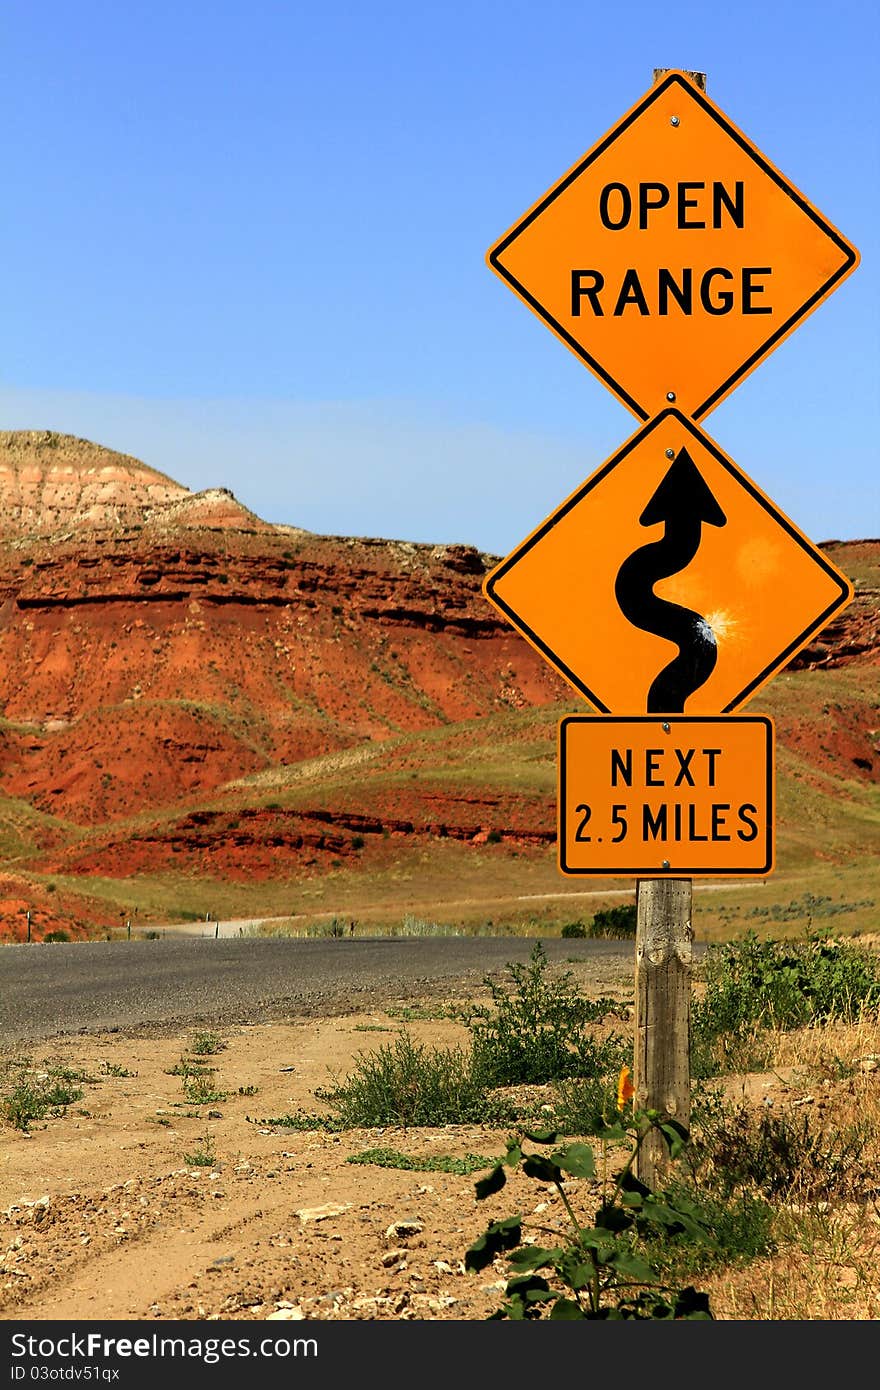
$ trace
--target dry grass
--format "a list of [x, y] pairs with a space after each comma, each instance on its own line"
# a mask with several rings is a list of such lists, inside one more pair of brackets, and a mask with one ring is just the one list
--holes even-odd
[[756, 1261], [743, 1268], [703, 1281], [718, 1319], [758, 1321], [785, 1320], [807, 1321], [876, 1320], [880, 1315], [880, 1217], [876, 1205], [869, 1209], [859, 1204], [843, 1207], [822, 1209], [793, 1206], [780, 1212], [776, 1222], [780, 1249], [772, 1258]]
[[847, 1071], [861, 1072], [860, 1080], [869, 1088], [880, 1086], [880, 1022], [875, 1018], [866, 1018], [855, 1024], [834, 1023], [818, 1028], [771, 1034], [772, 1049], [776, 1065], [797, 1067], [810, 1077], [831, 1082]]
[[[817, 1140], [787, 1191], [773, 1197], [775, 1253], [703, 1280], [717, 1317], [726, 1320], [874, 1320], [880, 1317], [880, 1021], [867, 1019], [853, 1025], [834, 1024], [824, 1027], [769, 1034], [766, 1039], [773, 1066], [766, 1073], [726, 1078], [724, 1089], [729, 1104], [747, 1106], [757, 1120], [763, 1111], [791, 1120], [801, 1133]], [[851, 1163], [834, 1166], [848, 1138], [858, 1132], [865, 1143]], [[824, 1195], [816, 1195], [817, 1181], [827, 1183]]]

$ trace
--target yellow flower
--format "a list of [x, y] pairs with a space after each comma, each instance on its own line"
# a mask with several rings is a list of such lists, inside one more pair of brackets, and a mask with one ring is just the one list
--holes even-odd
[[617, 1096], [617, 1103], [618, 1109], [622, 1111], [625, 1107], [627, 1102], [631, 1101], [635, 1093], [635, 1089], [632, 1081], [629, 1067], [625, 1065], [621, 1070], [618, 1081]]

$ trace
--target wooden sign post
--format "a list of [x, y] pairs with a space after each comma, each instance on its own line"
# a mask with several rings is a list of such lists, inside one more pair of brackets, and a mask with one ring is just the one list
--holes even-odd
[[[636, 1107], [659, 1109], [689, 1128], [691, 1104], [690, 1041], [692, 986], [693, 900], [692, 879], [639, 879], [636, 883], [636, 929], [634, 1047], [633, 1081]], [[636, 1163], [636, 1176], [653, 1190], [662, 1185], [668, 1154], [660, 1135], [654, 1130], [645, 1138]], [[687, 73], [701, 91], [706, 91], [707, 75], [701, 72]], [[654, 69], [653, 80], [655, 86], [666, 77], [667, 69]]]
[[[634, 1066], [635, 1106], [640, 1109], [655, 1109], [690, 1127], [690, 1018], [692, 983], [692, 879], [637, 880], [636, 891], [637, 918], [635, 972]], [[654, 1190], [662, 1185], [668, 1154], [661, 1136], [653, 1129], [643, 1142], [636, 1165], [637, 1177]]]
[[[634, 1024], [634, 1104], [641, 1109], [655, 1108], [690, 1128], [691, 1094], [690, 1048], [693, 940], [693, 895], [691, 878], [661, 880], [638, 878], [636, 885], [635, 1007]], [[668, 1156], [664, 1142], [655, 1129], [645, 1137], [635, 1165], [637, 1178], [653, 1190], [663, 1185]], [[688, 76], [705, 92], [707, 79], [705, 72], [688, 72]], [[666, 75], [666, 69], [654, 69], [653, 78], [655, 87]]]

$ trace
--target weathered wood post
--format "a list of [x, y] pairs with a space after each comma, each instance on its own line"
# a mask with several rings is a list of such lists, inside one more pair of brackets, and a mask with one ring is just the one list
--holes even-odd
[[[691, 879], [637, 880], [636, 891], [637, 918], [635, 972], [634, 1103], [637, 1108], [659, 1110], [688, 1127], [690, 1119], [690, 1019], [693, 928], [692, 919], [692, 883]], [[637, 1177], [649, 1187], [662, 1186], [669, 1154], [662, 1137], [654, 1130], [643, 1142], [636, 1165]], [[706, 73], [687, 73], [701, 90], [706, 91]], [[669, 69], [654, 69], [653, 80], [655, 85], [665, 77]]]
[[[638, 880], [635, 976], [634, 1077], [636, 1108], [660, 1110], [685, 1126], [690, 1126], [690, 1025], [692, 938], [692, 883], [691, 879]], [[637, 1177], [651, 1188], [662, 1186], [669, 1153], [661, 1135], [654, 1129], [643, 1142], [636, 1165]]]

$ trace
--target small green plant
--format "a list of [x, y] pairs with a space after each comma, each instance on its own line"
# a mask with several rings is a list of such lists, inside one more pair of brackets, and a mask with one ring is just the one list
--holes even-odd
[[43, 938], [43, 942], [68, 942], [70, 939], [69, 933], [62, 929], [56, 929], [45, 934]]
[[433, 1050], [415, 1041], [405, 1030], [394, 1042], [360, 1057], [353, 1072], [333, 1089], [314, 1092], [317, 1098], [327, 1103], [345, 1128], [397, 1125], [402, 1127], [482, 1123], [494, 1117], [508, 1122], [516, 1117], [509, 1104], [491, 1099], [474, 1066], [472, 1057], [460, 1048]]
[[580, 921], [573, 921], [563, 925], [561, 929], [561, 937], [566, 939], [583, 938], [587, 938], [587, 929], [584, 923]]
[[197, 1032], [192, 1038], [189, 1049], [190, 1053], [196, 1056], [213, 1055], [226, 1049], [227, 1043], [216, 1033], [209, 1031], [205, 1032]]
[[[606, 1188], [590, 1222], [577, 1213], [568, 1185], [571, 1179], [595, 1179], [596, 1165], [593, 1147], [579, 1142], [557, 1147], [556, 1131], [525, 1132], [509, 1137], [506, 1151], [489, 1174], [475, 1184], [478, 1201], [500, 1191], [506, 1183], [505, 1167], [555, 1188], [569, 1223], [560, 1243], [545, 1247], [524, 1234], [524, 1217], [517, 1215], [493, 1222], [465, 1253], [465, 1268], [478, 1272], [504, 1254], [511, 1271], [505, 1290], [506, 1299], [492, 1319], [572, 1319], [704, 1320], [713, 1318], [708, 1297], [690, 1285], [678, 1289], [664, 1282], [644, 1253], [644, 1238], [680, 1233], [694, 1243], [714, 1243], [683, 1194], [654, 1193], [635, 1176], [634, 1167], [641, 1145], [652, 1130], [659, 1129], [673, 1158], [680, 1156], [690, 1137], [683, 1127], [650, 1110], [602, 1127], [598, 1136], [606, 1143], [632, 1142], [630, 1156]], [[539, 1150], [525, 1150], [524, 1139], [540, 1146]], [[537, 1234], [560, 1234], [537, 1225]]]
[[722, 1196], [710, 1189], [673, 1182], [666, 1190], [672, 1206], [692, 1209], [703, 1228], [712, 1234], [712, 1243], [693, 1241], [686, 1231], [676, 1232], [665, 1229], [653, 1236], [647, 1231], [643, 1237], [646, 1256], [663, 1279], [680, 1281], [718, 1268], [740, 1266], [775, 1252], [777, 1246], [774, 1232], [776, 1216], [773, 1208], [763, 1196], [747, 1191]]
[[0, 1117], [13, 1127], [24, 1132], [29, 1130], [31, 1123], [50, 1117], [56, 1118], [63, 1115], [71, 1104], [82, 1098], [83, 1090], [79, 1082], [85, 1078], [63, 1067], [48, 1067], [36, 1069], [29, 1058], [18, 1058], [7, 1064], [0, 1094]]
[[209, 1075], [215, 1073], [217, 1069], [208, 1065], [191, 1061], [184, 1053], [178, 1062], [171, 1068], [166, 1070], [167, 1075], [178, 1075], [184, 1078]]
[[614, 1006], [610, 1000], [589, 1001], [577, 991], [570, 971], [554, 979], [549, 975], [549, 962], [540, 940], [534, 946], [528, 963], [508, 962], [509, 985], [504, 986], [487, 977], [484, 982], [492, 997], [492, 1006], [472, 1006], [466, 1020], [472, 1035], [474, 1067], [486, 1086], [495, 1087], [519, 1084], [540, 1084], [572, 1076], [599, 1076], [619, 1069], [622, 1059], [623, 1040], [614, 1034], [598, 1043], [588, 1026], [602, 1020]]
[[595, 913], [588, 932], [589, 937], [603, 939], [634, 938], [636, 934], [637, 918], [637, 910], [635, 904], [622, 904], [606, 909], [601, 909]]
[[258, 1085], [250, 1084], [252, 1085], [239, 1086], [237, 1089], [237, 1094], [248, 1097], [254, 1096], [258, 1093], [259, 1089]]
[[606, 1116], [613, 1112], [615, 1100], [616, 1080], [609, 1076], [581, 1078], [567, 1078], [554, 1084], [553, 1123], [560, 1133], [569, 1136], [582, 1136], [594, 1134]]
[[[761, 1034], [772, 1028], [786, 1030], [838, 1020], [853, 1022], [866, 1015], [875, 1015], [880, 1007], [880, 962], [857, 945], [828, 940], [823, 934], [812, 935], [806, 942], [779, 942], [772, 939], [761, 940], [751, 931], [742, 940], [710, 948], [704, 962], [705, 993], [692, 1009], [692, 1074], [705, 1077], [761, 1059]], [[743, 1041], [752, 1038], [752, 1055], [743, 1053]]]
[[104, 1075], [121, 1078], [137, 1076], [137, 1072], [133, 1072], [124, 1066], [105, 1060], [102, 1064], [101, 1071]]
[[192, 1104], [201, 1105], [224, 1102], [227, 1098], [227, 1093], [216, 1089], [213, 1081], [210, 1077], [197, 1075], [184, 1078], [183, 1089], [186, 1101]]
[[184, 1162], [191, 1167], [213, 1167], [216, 1157], [211, 1136], [205, 1135], [199, 1141], [199, 1146], [194, 1151], [184, 1154]]
[[436, 1005], [419, 1005], [392, 1007], [385, 1010], [386, 1015], [391, 1019], [402, 1022], [429, 1021], [437, 1021], [457, 1017], [457, 1011], [450, 1006]]
[[481, 1155], [468, 1154], [463, 1159], [449, 1156], [418, 1157], [410, 1156], [391, 1148], [374, 1148], [349, 1156], [345, 1162], [409, 1171], [430, 1172], [440, 1172], [462, 1176], [470, 1176], [473, 1172], [486, 1169], [493, 1166], [494, 1160]]

